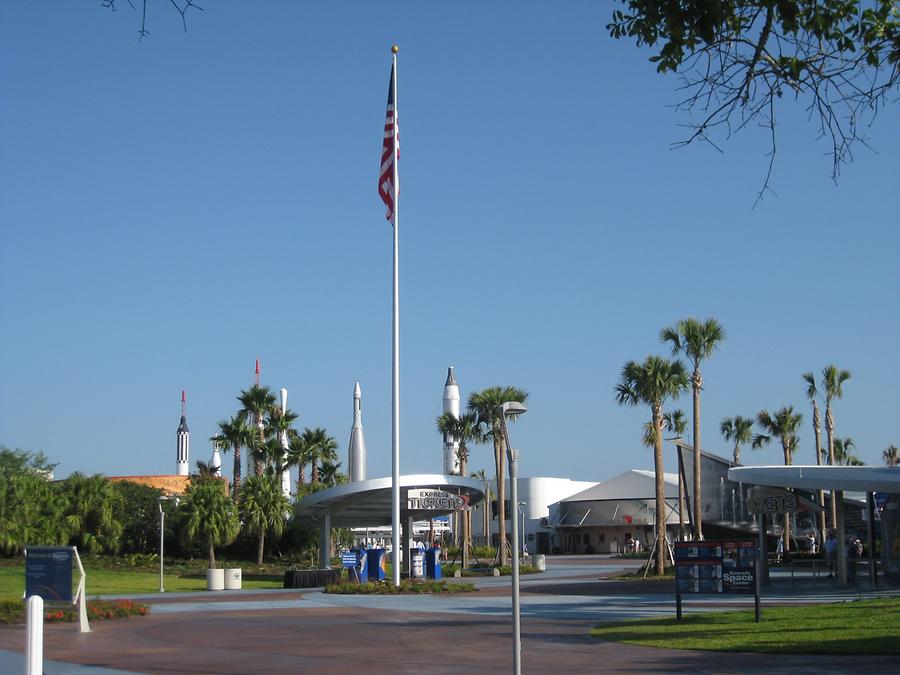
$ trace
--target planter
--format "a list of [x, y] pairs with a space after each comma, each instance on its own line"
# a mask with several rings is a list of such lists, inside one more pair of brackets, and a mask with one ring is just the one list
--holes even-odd
[[242, 587], [242, 568], [226, 568], [224, 571], [224, 590], [240, 590]]
[[533, 567], [540, 571], [546, 571], [546, 559], [544, 554], [533, 554], [531, 557], [531, 563]]
[[224, 590], [225, 586], [225, 569], [207, 569], [207, 590], [212, 591], [217, 591]]

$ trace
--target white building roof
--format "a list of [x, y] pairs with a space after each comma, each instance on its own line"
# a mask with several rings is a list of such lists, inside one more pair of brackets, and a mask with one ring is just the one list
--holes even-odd
[[[633, 469], [564, 499], [561, 503], [588, 501], [604, 501], [630, 499], [655, 499], [655, 476], [653, 471]], [[664, 480], [665, 497], [674, 499], [678, 498], [678, 481], [677, 474], [671, 473], [664, 473]]]

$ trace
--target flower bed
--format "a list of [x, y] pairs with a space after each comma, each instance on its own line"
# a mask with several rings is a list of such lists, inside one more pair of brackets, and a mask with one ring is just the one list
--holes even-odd
[[325, 593], [346, 594], [429, 594], [450, 593], [471, 592], [477, 590], [473, 584], [467, 583], [453, 583], [445, 581], [414, 581], [404, 580], [398, 588], [390, 583], [363, 583], [347, 582], [336, 584], [331, 584], [325, 587]]
[[[117, 600], [88, 600], [86, 607], [89, 621], [95, 621], [124, 618], [136, 615], [141, 616], [147, 615], [150, 606], [127, 599]], [[21, 624], [26, 622], [26, 611], [25, 602], [21, 600], [0, 602], [0, 624]], [[78, 620], [78, 608], [71, 606], [61, 608], [53, 607], [44, 609], [44, 621], [48, 623], [67, 622], [73, 622]]]

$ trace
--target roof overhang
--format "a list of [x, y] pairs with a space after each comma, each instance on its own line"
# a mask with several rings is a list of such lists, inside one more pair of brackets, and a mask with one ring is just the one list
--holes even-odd
[[877, 492], [900, 493], [900, 469], [888, 467], [848, 466], [792, 466], [777, 465], [771, 466], [736, 467], [728, 470], [729, 479], [739, 483], [809, 490], [839, 490], [855, 492]]
[[[374, 527], [392, 525], [392, 477], [365, 480], [337, 486], [308, 495], [296, 504], [295, 511], [296, 516], [317, 518], [323, 515], [331, 515], [331, 527]], [[430, 489], [443, 490], [467, 498], [470, 506], [479, 503], [484, 497], [484, 485], [482, 481], [461, 476], [438, 474], [413, 474], [400, 477], [400, 511], [401, 521], [411, 518], [416, 521], [449, 515], [452, 510], [409, 509], [407, 500], [409, 489]]]

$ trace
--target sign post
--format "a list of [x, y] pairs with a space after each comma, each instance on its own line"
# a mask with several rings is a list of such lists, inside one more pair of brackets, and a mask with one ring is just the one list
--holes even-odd
[[723, 541], [706, 541], [676, 542], [674, 551], [676, 578], [676, 619], [682, 620], [682, 597], [683, 593], [706, 594], [753, 594], [755, 602], [755, 614], [756, 622], [761, 621], [760, 604], [760, 593], [757, 560], [757, 547], [753, 540], [727, 540]]

